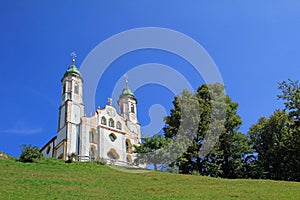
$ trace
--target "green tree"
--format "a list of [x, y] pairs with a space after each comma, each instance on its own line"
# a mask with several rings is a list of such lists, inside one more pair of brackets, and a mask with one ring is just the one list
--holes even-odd
[[[199, 122], [196, 131], [191, 133], [193, 134], [192, 141], [184, 154], [175, 161], [181, 173], [199, 173], [204, 175], [234, 178], [237, 177], [243, 177], [245, 172], [245, 158], [248, 153], [251, 153], [248, 140], [245, 135], [237, 132], [238, 129], [241, 124], [241, 120], [237, 113], [238, 104], [233, 102], [230, 98], [224, 94], [224, 86], [220, 84], [209, 85], [205, 84], [198, 88], [197, 94]], [[182, 115], [181, 111], [186, 108], [182, 107], [191, 105], [180, 105], [180, 97], [176, 97], [173, 102], [174, 108], [171, 109], [170, 116], [165, 117], [166, 126], [164, 130], [166, 138], [174, 138], [177, 134], [179, 130]]]
[[282, 94], [278, 95], [278, 99], [280, 99], [284, 100], [285, 109], [288, 111], [289, 115], [294, 121], [296, 126], [299, 126], [300, 114], [300, 89], [299, 82], [297, 81], [293, 81], [290, 79], [289, 78], [287, 83], [287, 81], [283, 81], [282, 83], [279, 83], [279, 87], [277, 87], [281, 90]]
[[28, 146], [24, 144], [23, 145], [23, 149], [21, 154], [19, 158], [20, 161], [23, 162], [37, 162], [42, 158], [42, 154], [40, 152], [38, 147], [36, 146], [32, 146], [32, 144], [28, 145]]
[[274, 111], [274, 114], [267, 119], [263, 117], [259, 119], [258, 123], [251, 127], [248, 133], [253, 144], [253, 148], [258, 158], [254, 161], [255, 167], [251, 170], [255, 170], [255, 178], [263, 178], [281, 180], [293, 180], [294, 174], [293, 170], [294, 166], [293, 153], [293, 142], [291, 142], [293, 136], [291, 126], [293, 122], [285, 111], [281, 110]]
[[239, 178], [244, 177], [245, 169], [245, 161], [247, 154], [252, 153], [252, 151], [249, 145], [249, 141], [246, 136], [238, 131], [242, 122], [241, 118], [237, 115], [238, 104], [232, 101], [230, 97], [227, 94], [226, 99], [226, 115], [225, 126], [223, 131], [220, 137], [219, 142], [218, 150], [222, 152], [221, 155], [221, 163], [222, 177], [231, 178]]
[[290, 158], [293, 162], [293, 168], [294, 166], [293, 175], [294, 173], [293, 180], [295, 180], [300, 181], [300, 126], [300, 88], [299, 81], [293, 81], [290, 79], [288, 79], [288, 82], [284, 81], [281, 83], [279, 83], [279, 89], [281, 90], [282, 94], [278, 95], [278, 98], [284, 100], [285, 108], [287, 111], [292, 121], [289, 126], [291, 130], [290, 131], [292, 135], [291, 135], [289, 143], [291, 145], [289, 148], [290, 156], [291, 154]]
[[157, 135], [153, 135], [153, 137], [149, 138], [150, 137], [143, 138], [142, 143], [139, 145], [134, 145], [134, 152], [137, 153], [137, 158], [135, 159], [135, 163], [140, 164], [145, 164], [145, 163], [149, 164], [153, 164], [154, 168], [154, 170], [158, 170], [159, 165], [164, 163], [164, 158], [163, 151], [160, 150], [166, 145], [167, 141], [164, 137], [165, 136], [161, 135], [155, 134]]
[[263, 117], [258, 120], [259, 121], [249, 129], [248, 134], [251, 140], [254, 150], [257, 155], [255, 159], [251, 163], [251, 167], [247, 170], [249, 170], [250, 177], [257, 178], [264, 178], [280, 180], [291, 180], [300, 181], [300, 102], [300, 89], [299, 82], [288, 79], [288, 81], [283, 81], [278, 87], [281, 92], [278, 96], [278, 99], [284, 100], [285, 110], [277, 110], [268, 118]]

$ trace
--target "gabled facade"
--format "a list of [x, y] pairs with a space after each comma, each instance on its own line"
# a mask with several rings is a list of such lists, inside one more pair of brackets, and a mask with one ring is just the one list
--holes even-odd
[[112, 103], [112, 99], [109, 99], [109, 103], [102, 109], [98, 108], [92, 116], [85, 116], [84, 111], [84, 104], [82, 98], [83, 79], [78, 69], [74, 64], [75, 61], [73, 57], [72, 64], [65, 73], [62, 79], [62, 89], [61, 104], [59, 107], [59, 115], [57, 136], [51, 139], [41, 150], [44, 157], [50, 157], [62, 159], [67, 159], [68, 155], [75, 153], [79, 156], [79, 161], [92, 161], [100, 158], [104, 158], [117, 164], [122, 165], [132, 164], [134, 160], [133, 145], [138, 145], [141, 140], [140, 125], [137, 119], [137, 111], [136, 107], [137, 101], [134, 95], [128, 87], [128, 83], [126, 80], [126, 85], [119, 97], [118, 104], [120, 108], [119, 113]]

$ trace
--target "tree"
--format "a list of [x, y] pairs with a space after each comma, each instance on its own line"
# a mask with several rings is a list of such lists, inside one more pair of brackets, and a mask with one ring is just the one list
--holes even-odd
[[299, 82], [297, 81], [293, 81], [290, 79], [288, 79], [288, 82], [284, 81], [281, 83], [279, 83], [279, 87], [277, 87], [281, 90], [282, 94], [278, 95], [278, 99], [280, 99], [284, 100], [285, 109], [288, 111], [290, 117], [294, 120], [296, 124], [294, 125], [299, 126], [300, 124], [299, 125], [300, 115], [300, 89]]
[[[137, 155], [136, 162], [143, 163], [152, 163], [157, 170], [158, 165], [163, 168], [169, 165], [172, 165], [172, 162], [181, 156], [186, 151], [190, 144], [193, 140], [194, 134], [197, 130], [199, 121], [199, 115], [198, 109], [199, 109], [197, 97], [196, 95], [184, 90], [181, 95], [175, 97], [174, 104], [180, 108], [180, 112], [176, 109], [172, 110], [175, 111], [170, 120], [170, 123], [173, 123], [174, 127], [170, 128], [169, 134], [167, 137], [163, 135], [155, 135], [151, 138], [144, 138], [141, 145], [135, 147]], [[178, 114], [181, 116], [174, 116]]]
[[32, 144], [28, 145], [28, 146], [24, 144], [23, 145], [23, 149], [21, 154], [19, 158], [20, 161], [23, 162], [37, 162], [42, 158], [42, 154], [40, 152], [38, 147], [36, 146], [32, 146]]
[[256, 157], [251, 163], [251, 166], [249, 170], [250, 177], [257, 178], [263, 178], [281, 180], [289, 180], [300, 181], [300, 170], [299, 172], [300, 164], [300, 89], [299, 82], [288, 79], [288, 81], [283, 81], [278, 87], [281, 92], [278, 96], [278, 99], [284, 100], [285, 110], [276, 110], [269, 118], [261, 117], [256, 124], [253, 125], [248, 132], [249, 137], [251, 140]]
[[164, 163], [164, 158], [163, 153], [160, 149], [164, 147], [166, 145], [167, 141], [163, 136], [164, 135], [157, 135], [157, 134], [150, 138], [143, 138], [143, 142], [139, 145], [134, 145], [134, 153], [137, 153], [137, 157], [134, 161], [138, 164], [145, 164], [145, 163], [149, 164], [153, 164], [154, 168], [154, 170], [158, 170], [158, 166], [163, 163]]
[[[243, 134], [236, 132], [241, 124], [241, 120], [237, 113], [238, 104], [233, 102], [230, 97], [224, 94], [224, 86], [220, 84], [209, 85], [205, 84], [198, 88], [197, 92], [198, 110], [199, 121], [196, 127], [196, 131], [192, 132], [193, 138], [185, 153], [174, 162], [178, 167], [180, 172], [189, 174], [198, 173], [209, 176], [235, 178], [236, 177], [243, 177], [245, 171], [244, 167], [246, 155], [251, 152], [248, 140]], [[164, 130], [166, 138], [174, 138], [178, 133], [182, 115], [182, 110], [187, 109], [183, 106], [189, 107], [191, 105], [184, 105], [180, 104], [180, 97], [176, 96], [173, 102], [174, 108], [171, 109], [170, 116], [165, 117], [166, 126]]]
[[237, 114], [238, 104], [232, 101], [230, 97], [226, 94], [226, 119], [224, 125], [224, 129], [220, 137], [219, 141], [219, 145], [218, 150], [222, 152], [221, 157], [221, 163], [222, 177], [231, 178], [239, 178], [244, 177], [245, 169], [245, 161], [247, 154], [252, 153], [251, 149], [249, 145], [249, 141], [246, 136], [238, 131], [242, 122], [241, 118]]
[[292, 152], [293, 146], [292, 138], [293, 136], [291, 126], [293, 122], [290, 118], [288, 114], [283, 110], [278, 110], [274, 112], [274, 114], [267, 119], [263, 117], [259, 119], [258, 123], [251, 127], [248, 133], [253, 144], [253, 148], [257, 154], [257, 158], [254, 162], [256, 167], [251, 169], [256, 171], [256, 178], [263, 178], [281, 180], [293, 180], [294, 174], [293, 170], [294, 166], [293, 151]]
[[290, 159], [293, 160], [293, 176], [292, 180], [295, 180], [300, 181], [300, 126], [300, 88], [299, 81], [293, 81], [290, 79], [288, 79], [288, 82], [284, 81], [281, 83], [279, 83], [279, 89], [281, 90], [282, 94], [278, 95], [278, 98], [284, 100], [285, 108], [285, 109], [288, 113], [291, 121], [292, 121], [289, 125], [290, 133], [289, 148], [290, 156], [291, 154]]

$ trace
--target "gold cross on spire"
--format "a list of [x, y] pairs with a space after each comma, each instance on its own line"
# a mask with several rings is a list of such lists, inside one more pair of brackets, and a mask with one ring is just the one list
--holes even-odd
[[128, 75], [126, 74], [124, 76], [125, 78], [125, 82], [127, 88], [128, 86]]
[[72, 65], [74, 65], [75, 61], [75, 57], [77, 57], [76, 53], [74, 51], [72, 52], [71, 53], [72, 61]]

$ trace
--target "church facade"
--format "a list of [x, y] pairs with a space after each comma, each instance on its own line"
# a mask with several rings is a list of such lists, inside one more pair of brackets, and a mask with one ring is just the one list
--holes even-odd
[[44, 157], [50, 157], [54, 158], [65, 159], [73, 153], [78, 154], [78, 161], [93, 161], [102, 158], [119, 165], [128, 165], [132, 164], [134, 160], [133, 145], [138, 145], [141, 140], [140, 125], [137, 119], [137, 111], [136, 107], [137, 101], [134, 95], [129, 88], [126, 79], [126, 85], [118, 99], [119, 111], [112, 105], [112, 99], [109, 98], [108, 104], [102, 109], [98, 108], [92, 116], [85, 116], [84, 111], [83, 93], [82, 88], [84, 80], [75, 64], [75, 61], [73, 57], [72, 64], [65, 73], [62, 79], [62, 89], [61, 104], [59, 107], [59, 115], [57, 135], [50, 140], [41, 150]]

